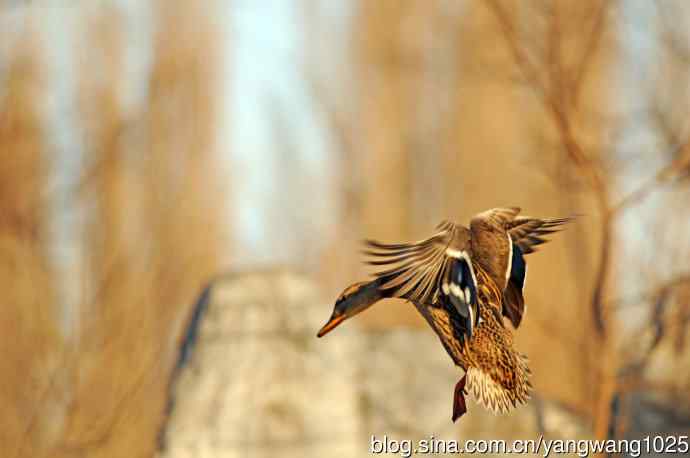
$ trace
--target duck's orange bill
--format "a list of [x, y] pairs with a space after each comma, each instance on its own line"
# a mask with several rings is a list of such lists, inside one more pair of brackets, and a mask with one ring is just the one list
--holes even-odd
[[345, 320], [346, 316], [345, 315], [341, 315], [334, 318], [331, 318], [320, 330], [316, 336], [320, 338], [332, 330]]

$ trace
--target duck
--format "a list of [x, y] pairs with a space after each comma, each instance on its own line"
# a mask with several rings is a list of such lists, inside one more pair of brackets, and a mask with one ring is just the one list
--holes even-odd
[[520, 215], [520, 207], [501, 207], [487, 210], [472, 217], [468, 227], [446, 220], [440, 223], [431, 237], [412, 243], [384, 243], [366, 239], [364, 253], [368, 258], [367, 263], [380, 268], [370, 280], [357, 282], [346, 288], [337, 299], [329, 319], [316, 335], [322, 338], [348, 319], [362, 312], [384, 298], [398, 298], [411, 302], [436, 334], [452, 361], [464, 371], [454, 390], [452, 419], [453, 423], [468, 411], [465, 396], [470, 395], [478, 404], [495, 413], [507, 413], [529, 401], [532, 385], [527, 356], [519, 352], [514, 343], [513, 332], [519, 328], [525, 313], [524, 289], [527, 271], [525, 256], [536, 251], [549, 240], [547, 236], [560, 230], [575, 217], [539, 218]]

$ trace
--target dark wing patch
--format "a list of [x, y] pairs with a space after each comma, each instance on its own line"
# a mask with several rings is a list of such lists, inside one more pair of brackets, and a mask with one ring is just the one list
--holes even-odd
[[437, 335], [440, 341], [448, 354], [456, 365], [465, 369], [467, 368], [463, 361], [462, 351], [465, 332], [464, 327], [464, 321], [455, 309], [444, 301], [441, 301], [433, 305], [420, 304], [415, 302], [414, 304], [417, 309]]
[[509, 280], [514, 283], [521, 291], [523, 290], [526, 276], [526, 265], [521, 248], [518, 246], [514, 246], [512, 252], [512, 257], [511, 270]]
[[456, 310], [463, 321], [463, 331], [467, 336], [468, 339], [472, 337], [473, 328], [478, 324], [480, 311], [477, 300], [477, 287], [475, 283], [475, 276], [468, 258], [462, 257], [449, 260], [449, 267], [446, 271], [446, 275], [443, 281], [441, 290], [444, 296], [444, 300], [449, 302]]
[[509, 318], [514, 328], [518, 328], [524, 313], [524, 298], [523, 293], [526, 274], [526, 264], [521, 250], [519, 246], [515, 245], [513, 247], [511, 270], [507, 285], [504, 292], [502, 304], [503, 304], [502, 311], [503, 315]]
[[574, 217], [542, 219], [525, 216], [516, 218], [507, 224], [507, 230], [515, 246], [521, 249], [523, 254], [528, 254], [537, 250], [536, 247], [549, 241], [544, 237], [555, 232], [562, 230], [562, 226], [572, 221]]

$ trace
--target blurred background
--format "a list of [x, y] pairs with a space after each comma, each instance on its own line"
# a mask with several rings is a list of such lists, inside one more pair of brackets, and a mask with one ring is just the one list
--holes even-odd
[[[685, 1], [600, 0], [220, 1], [3, 1], [0, 6], [0, 279], [6, 296], [0, 314], [0, 448], [7, 457], [234, 456], [366, 456], [371, 434], [399, 439], [442, 438], [623, 438], [690, 431], [690, 8]], [[359, 241], [365, 237], [395, 242], [425, 238], [442, 218], [464, 223], [475, 213], [496, 206], [518, 206], [532, 216], [582, 216], [528, 261], [527, 315], [517, 334], [517, 346], [530, 357], [535, 393], [532, 403], [505, 417], [494, 417], [473, 404], [457, 425], [450, 422], [452, 390], [460, 374], [414, 309], [401, 301], [384, 301], [320, 341], [314, 337], [342, 289], [370, 273], [361, 263]]]

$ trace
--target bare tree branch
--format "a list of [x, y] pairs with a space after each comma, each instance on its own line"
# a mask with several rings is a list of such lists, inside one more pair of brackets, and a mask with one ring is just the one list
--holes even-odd
[[613, 4], [613, 0], [601, 0], [595, 14], [594, 23], [592, 30], [588, 35], [588, 39], [583, 51], [582, 55], [575, 68], [575, 75], [570, 85], [571, 99], [572, 103], [577, 107], [584, 81], [588, 73], [591, 63], [601, 44], [606, 22], [606, 17], [609, 11], [609, 7]]
[[613, 300], [607, 301], [606, 306], [612, 308], [621, 309], [642, 304], [647, 305], [652, 302], [656, 301], [658, 297], [666, 291], [674, 289], [684, 284], [690, 284], [690, 272], [686, 272], [678, 275], [664, 283], [650, 290], [634, 294], [631, 298], [618, 298]]
[[659, 186], [674, 178], [690, 167], [690, 138], [677, 147], [672, 155], [676, 156], [676, 159], [661, 169], [651, 178], [646, 182], [626, 196], [610, 209], [610, 213], [614, 214], [619, 212], [636, 202], [640, 201], [659, 188]]
[[526, 82], [530, 83], [539, 96], [544, 97], [546, 93], [546, 85], [539, 79], [539, 73], [536, 66], [524, 49], [520, 46], [516, 31], [508, 15], [499, 0], [486, 0], [486, 3], [493, 12], [498, 20], [502, 30], [504, 38], [518, 68], [521, 72]]

